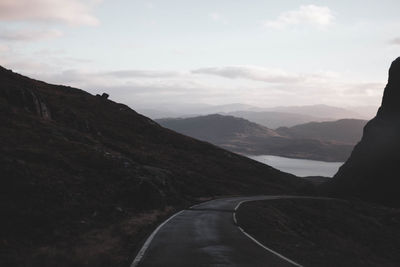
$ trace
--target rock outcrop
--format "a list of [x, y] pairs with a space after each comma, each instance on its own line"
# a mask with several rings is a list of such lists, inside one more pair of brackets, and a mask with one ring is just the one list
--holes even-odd
[[347, 162], [341, 167], [331, 182], [327, 184], [328, 191], [336, 195], [350, 196], [391, 206], [400, 207], [400, 134], [400, 56], [390, 65], [388, 82], [385, 88], [382, 103], [375, 118], [368, 122], [364, 129], [362, 140], [356, 146]]
[[51, 120], [51, 114], [47, 104], [37, 91], [35, 86], [25, 86], [25, 80], [21, 78], [18, 83], [14, 83], [15, 79], [23, 76], [16, 74], [9, 70], [0, 67], [2, 77], [6, 77], [3, 82], [5, 86], [0, 91], [0, 98], [7, 99], [10, 105], [14, 106], [16, 108], [20, 108], [33, 114], [37, 115], [46, 120]]

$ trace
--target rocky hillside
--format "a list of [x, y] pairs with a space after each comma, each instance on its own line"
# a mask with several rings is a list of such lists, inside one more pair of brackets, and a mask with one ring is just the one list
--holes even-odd
[[400, 58], [397, 58], [391, 65], [389, 72], [389, 79], [384, 91], [383, 100], [376, 117], [367, 123], [364, 129], [362, 140], [358, 143], [347, 162], [343, 165], [335, 176], [331, 183], [327, 185], [329, 191], [337, 195], [354, 196], [368, 201], [372, 201], [396, 207], [400, 207], [400, 196], [399, 191], [400, 183], [398, 166], [400, 166], [400, 101]]
[[306, 184], [293, 176], [203, 142], [176, 133], [161, 126], [124, 105], [108, 100], [106, 94], [95, 96], [81, 90], [64, 86], [51, 85], [19, 75], [0, 67], [0, 166], [1, 214], [4, 219], [0, 221], [0, 266], [129, 266], [139, 241], [155, 223], [175, 209], [192, 203], [197, 200], [220, 195], [274, 193], [288, 193], [297, 191]]
[[[214, 114], [210, 115], [189, 118], [169, 119], [161, 119], [156, 121], [165, 127], [186, 135], [209, 142], [234, 152], [250, 155], [260, 155], [264, 154], [281, 156], [295, 158], [310, 159], [328, 161], [345, 161], [350, 154], [354, 144], [330, 139], [331, 134], [325, 138], [317, 138], [317, 135], [324, 136], [324, 123], [315, 127], [306, 125], [306, 127], [298, 126], [298, 128], [280, 128], [277, 130], [272, 130], [268, 128], [241, 118]], [[352, 129], [344, 130], [336, 129], [336, 132], [343, 132], [342, 134], [353, 131]], [[313, 133], [311, 137], [305, 137], [306, 131]], [[337, 124], [333, 124], [330, 129], [334, 128]]]

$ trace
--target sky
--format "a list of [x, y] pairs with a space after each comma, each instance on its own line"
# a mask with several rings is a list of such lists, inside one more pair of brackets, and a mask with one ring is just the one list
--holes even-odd
[[387, 72], [391, 62], [400, 55], [400, 0], [306, 1], [284, 0], [277, 1], [246, 0], [153, 0], [0, 0], [0, 65], [25, 75], [52, 83], [74, 86], [88, 91], [93, 94], [107, 92], [113, 100], [125, 103], [134, 108], [155, 108], [165, 105], [220, 104], [241, 103], [263, 107], [324, 104], [344, 107], [353, 106], [379, 105], [387, 78]]

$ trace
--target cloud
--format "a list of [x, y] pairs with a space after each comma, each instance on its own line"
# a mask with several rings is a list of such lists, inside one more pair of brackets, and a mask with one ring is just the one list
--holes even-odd
[[7, 45], [1, 44], [0, 45], [0, 53], [4, 53], [9, 51], [10, 49]]
[[271, 69], [259, 67], [251, 66], [227, 66], [223, 67], [219, 67], [203, 68], [197, 69], [192, 71], [193, 74], [206, 74], [215, 75], [227, 78], [234, 79], [238, 78], [247, 79], [272, 83], [290, 83], [299, 82], [305, 79], [302, 76], [297, 74], [290, 74], [282, 70], [276, 69]]
[[[179, 73], [177, 77], [175, 72], [169, 76], [168, 72], [160, 71], [141, 71], [131, 70], [121, 74], [121, 71], [95, 72], [79, 69], [72, 69], [57, 73], [39, 74], [29, 74], [27, 75], [40, 80], [44, 80], [51, 83], [68, 85], [86, 90], [93, 94], [105, 92], [109, 93], [113, 100], [136, 106], [146, 102], [163, 102], [174, 103], [200, 101], [215, 98], [222, 99], [226, 92], [231, 90], [231, 88], [221, 87], [208, 82], [209, 79], [199, 79], [188, 72], [184, 74]], [[126, 74], [135, 74], [133, 76]]]
[[90, 1], [92, 2], [77, 0], [0, 0], [0, 21], [40, 21], [44, 22], [53, 21], [65, 23], [72, 25], [98, 25], [99, 23], [98, 19], [91, 13], [91, 6], [98, 1]]
[[225, 17], [221, 14], [217, 12], [212, 12], [214, 13], [210, 13], [209, 16], [212, 20], [218, 22], [222, 22], [224, 24], [228, 24], [228, 22]]
[[389, 41], [390, 44], [399, 45], [400, 45], [400, 37], [396, 38], [395, 38]]
[[312, 5], [302, 5], [299, 9], [295, 10], [287, 11], [280, 14], [277, 19], [273, 20], [268, 20], [263, 23], [265, 27], [269, 28], [273, 28], [280, 29], [285, 27], [289, 25], [294, 25], [305, 24], [314, 25], [322, 27], [331, 24], [335, 17], [332, 12], [328, 7]]
[[118, 71], [112, 71], [108, 72], [100, 73], [100, 75], [104, 75], [122, 78], [133, 78], [137, 77], [148, 78], [163, 78], [170, 77], [179, 76], [181, 73], [177, 71], [170, 71], [150, 70], [120, 70]]
[[[114, 86], [125, 86], [128, 84], [131, 86], [136, 85], [140, 87], [145, 87], [148, 85], [152, 85], [149, 87], [166, 87], [171, 88], [181, 82], [190, 88], [190, 84], [193, 79], [190, 79], [187, 72], [155, 70], [130, 70], [96, 71], [90, 71], [83, 69], [69, 69], [58, 73], [52, 73], [48, 75], [43, 75], [43, 79], [51, 82], [67, 84], [75, 86], [81, 86], [85, 88], [91, 87]], [[64, 61], [72, 59], [67, 58], [63, 58]], [[173, 84], [173, 86], [166, 86], [169, 84]]]
[[342, 90], [344, 94], [349, 95], [360, 95], [377, 96], [381, 95], [382, 91], [382, 90], [385, 86], [385, 84], [381, 82], [361, 82], [357, 83], [352, 83], [346, 84], [341, 87], [345, 88]]
[[154, 9], [155, 8], [155, 4], [152, 2], [146, 2], [145, 1], [144, 6], [149, 9]]
[[51, 60], [47, 63], [37, 62], [13, 55], [12, 50], [6, 53], [0, 53], [0, 62], [6, 62], [5, 66], [18, 71], [25, 75], [51, 83], [68, 85], [86, 90], [94, 94], [108, 92], [113, 100], [131, 105], [134, 108], [139, 106], [146, 107], [147, 103], [167, 103], [172, 106], [184, 103], [200, 103], [217, 104], [244, 103], [262, 106], [327, 104], [340, 106], [347, 105], [379, 105], [384, 87], [384, 82], [365, 80], [348, 79], [344, 74], [325, 72], [299, 73], [271, 68], [252, 66], [235, 66], [208, 68], [203, 68], [191, 71], [145, 70], [136, 69], [95, 71], [89, 64], [86, 69], [79, 66], [75, 69], [62, 71], [63, 67], [72, 65], [61, 61], [56, 64]]
[[25, 30], [10, 31], [4, 30], [0, 30], [0, 40], [11, 41], [35, 41], [45, 39], [60, 37], [63, 35], [61, 31], [55, 30], [37, 30], [27, 29]]

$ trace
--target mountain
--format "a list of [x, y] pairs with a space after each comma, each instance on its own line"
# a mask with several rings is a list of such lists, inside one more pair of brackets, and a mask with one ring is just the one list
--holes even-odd
[[343, 108], [319, 104], [321, 105], [294, 106], [278, 107], [269, 109], [269, 111], [273, 111], [291, 113], [299, 114], [323, 118], [341, 119], [345, 118], [364, 119], [369, 119], [367, 117], [356, 112]]
[[209, 141], [215, 143], [223, 143], [233, 139], [252, 136], [253, 137], [266, 138], [275, 136], [279, 136], [276, 132], [267, 128], [244, 119], [231, 116], [225, 116], [217, 114], [189, 118], [171, 119], [160, 119], [155, 121], [165, 127], [186, 135], [188, 135], [201, 140]]
[[140, 108], [136, 110], [145, 116], [150, 118], [153, 119], [167, 118], [174, 117], [183, 117], [190, 116], [188, 117], [195, 116], [196, 116], [196, 114], [188, 115], [180, 114], [182, 113], [172, 111], [155, 109], [147, 108]]
[[138, 108], [139, 111], [145, 115], [153, 119], [172, 118], [179, 118], [192, 117], [196, 116], [213, 114], [218, 113], [228, 113], [233, 111], [242, 110], [261, 110], [261, 108], [245, 104], [238, 103], [234, 103], [222, 105], [210, 105], [198, 103], [185, 104], [181, 103], [174, 103], [172, 104], [165, 104], [149, 105], [146, 107]]
[[329, 182], [325, 185], [325, 189], [332, 194], [336, 195], [356, 197], [367, 201], [371, 201], [395, 207], [400, 207], [400, 197], [399, 190], [400, 186], [399, 171], [398, 166], [400, 166], [400, 100], [400, 56], [390, 65], [388, 82], [385, 88], [381, 105], [375, 118], [368, 122], [364, 129], [363, 136], [361, 140], [356, 146], [350, 157], [340, 169], [331, 182]]
[[227, 113], [239, 110], [252, 110], [256, 111], [258, 110], [262, 110], [262, 108], [246, 104], [238, 103], [230, 103], [232, 104], [219, 105], [211, 106], [206, 109], [203, 110], [203, 113], [209, 114], [216, 113]]
[[237, 117], [243, 118], [256, 123], [264, 126], [273, 129], [280, 127], [289, 127], [300, 124], [311, 122], [330, 121], [335, 119], [329, 118], [324, 118], [308, 115], [292, 113], [285, 112], [269, 111], [236, 111], [225, 114], [230, 115]]
[[94, 96], [84, 91], [66, 86], [52, 85], [25, 77], [0, 67], [0, 179], [1, 201], [0, 242], [1, 266], [129, 266], [135, 250], [154, 225], [177, 209], [185, 207], [199, 200], [221, 195], [260, 194], [284, 194], [297, 191], [309, 185], [296, 177], [207, 143], [168, 130], [124, 105], [109, 100], [107, 94]]
[[341, 120], [325, 122], [313, 122], [294, 126], [289, 128], [285, 127], [281, 127], [275, 130], [281, 135], [301, 139], [315, 139], [320, 140], [354, 145], [361, 140], [363, 129], [367, 122], [368, 121], [363, 120], [351, 119], [343, 119]]
[[225, 116], [217, 114], [202, 116], [192, 118], [170, 119], [161, 119], [156, 121], [165, 127], [183, 134], [212, 143], [216, 145], [234, 152], [249, 155], [260, 155], [262, 154], [298, 158], [331, 161], [345, 161], [353, 148], [353, 144], [336, 141], [328, 139], [306, 138], [302, 136], [297, 137], [289, 134], [290, 128], [281, 133], [241, 118], [237, 118], [232, 116]]
[[219, 105], [193, 104], [176, 104], [172, 105], [166, 104], [149, 105], [146, 107], [137, 108], [141, 113], [153, 119], [172, 118], [184, 118], [214, 114], [229, 115], [246, 119], [269, 128], [274, 129], [280, 127], [289, 127], [310, 122], [334, 121], [340, 119], [352, 118], [357, 119], [369, 119], [373, 117], [374, 111], [374, 107], [370, 106], [363, 106], [347, 108], [342, 108], [325, 105], [293, 106], [281, 107], [265, 108], [239, 103], [231, 103], [233, 104]]

